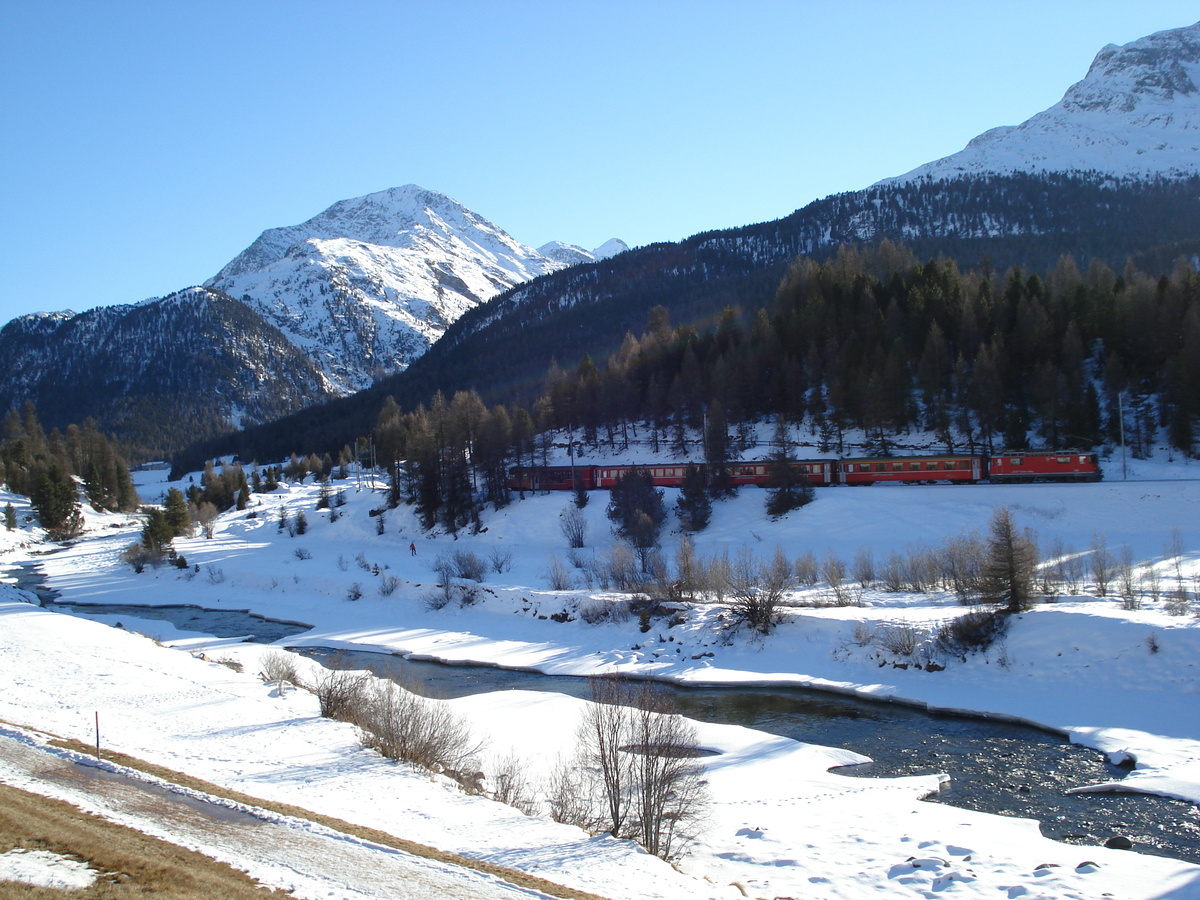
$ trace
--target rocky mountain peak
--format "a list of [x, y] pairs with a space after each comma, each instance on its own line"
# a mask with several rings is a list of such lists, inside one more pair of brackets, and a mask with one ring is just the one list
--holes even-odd
[[1119, 176], [1180, 176], [1200, 171], [1200, 23], [1188, 27], [1159, 32], [1121, 46], [1108, 45], [1098, 53], [1084, 78], [1068, 89], [1060, 102], [1019, 125], [993, 128], [970, 141], [964, 150], [880, 183], [895, 183], [988, 173], [1041, 172], [1097, 172]]

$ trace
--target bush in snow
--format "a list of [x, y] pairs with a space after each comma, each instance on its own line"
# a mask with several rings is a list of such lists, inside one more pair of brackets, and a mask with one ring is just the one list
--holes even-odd
[[573, 504], [569, 504], [560, 515], [560, 528], [568, 543], [568, 547], [572, 549], [584, 548], [585, 544], [587, 529], [586, 517], [580, 508]]
[[431, 770], [461, 770], [473, 764], [482, 747], [473, 739], [465, 719], [457, 715], [444, 703], [421, 696], [390, 681], [376, 680], [366, 686], [355, 723], [360, 729], [363, 746], [376, 750], [389, 759], [406, 761]]
[[266, 683], [275, 683], [282, 694], [283, 684], [290, 684], [295, 687], [303, 687], [302, 681], [298, 673], [295, 656], [285, 651], [272, 650], [264, 654], [261, 659], [261, 676]]

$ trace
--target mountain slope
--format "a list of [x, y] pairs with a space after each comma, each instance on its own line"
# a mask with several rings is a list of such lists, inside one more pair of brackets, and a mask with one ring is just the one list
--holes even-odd
[[409, 185], [339, 202], [300, 225], [269, 229], [206, 284], [251, 306], [303, 350], [341, 392], [364, 388], [380, 375], [405, 368], [467, 310], [517, 284], [572, 263], [551, 258], [518, 243], [499, 228], [443, 194]]
[[0, 384], [0, 409], [35, 400], [43, 423], [58, 427], [92, 417], [138, 450], [138, 456], [163, 458], [189, 442], [225, 433], [234, 427], [272, 420], [333, 396], [333, 389], [322, 373], [277, 330], [244, 305], [212, 289], [197, 287], [141, 304], [98, 308], [81, 314], [65, 313], [22, 316], [0, 329], [0, 354], [7, 362], [7, 375]]
[[985, 173], [1094, 171], [1120, 176], [1173, 175], [1194, 174], [1200, 169], [1200, 22], [1189, 27], [1159, 32], [1122, 46], [1108, 45], [1098, 53], [1085, 78], [1067, 90], [1061, 102], [1018, 125], [995, 128], [973, 139], [964, 150], [880, 183], [904, 183], [927, 177], [935, 179]]

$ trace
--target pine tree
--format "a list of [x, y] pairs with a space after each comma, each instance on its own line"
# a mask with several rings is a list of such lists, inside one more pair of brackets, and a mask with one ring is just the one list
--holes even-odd
[[30, 499], [42, 525], [53, 540], [68, 540], [82, 533], [83, 520], [78, 501], [78, 492], [74, 480], [61, 463], [56, 461], [50, 463], [39, 476]]
[[11, 502], [4, 507], [4, 520], [6, 530], [11, 531], [15, 530], [17, 526], [17, 518], [15, 510]]
[[676, 510], [682, 527], [685, 531], [696, 532], [703, 530], [707, 525], [711, 517], [712, 508], [703, 472], [695, 463], [689, 463], [684, 474], [680, 495], [676, 504]]
[[1008, 507], [999, 507], [995, 512], [989, 525], [988, 552], [984, 567], [982, 597], [984, 602], [1005, 606], [1008, 612], [1020, 612], [1029, 608], [1033, 601], [1034, 576], [1037, 563], [1037, 549], [1031, 534], [1018, 532]]
[[189, 535], [192, 530], [192, 519], [189, 509], [188, 503], [179, 489], [173, 487], [168, 490], [163, 507], [163, 511], [172, 537]]

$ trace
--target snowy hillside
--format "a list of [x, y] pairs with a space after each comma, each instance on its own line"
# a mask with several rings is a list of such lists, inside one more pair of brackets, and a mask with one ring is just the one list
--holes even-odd
[[923, 177], [942, 178], [985, 173], [1095, 171], [1117, 175], [1176, 175], [1196, 173], [1200, 159], [1200, 23], [1184, 28], [1159, 32], [1122, 46], [1108, 45], [1099, 52], [1084, 79], [1071, 87], [1059, 103], [1016, 126], [997, 127], [977, 136], [959, 153], [924, 165], [881, 184], [913, 181]]
[[367, 387], [378, 375], [405, 368], [467, 310], [513, 286], [574, 262], [542, 254], [521, 244], [493, 224], [445, 195], [410, 185], [338, 202], [301, 225], [269, 229], [206, 284], [248, 304], [304, 350], [342, 392]]

